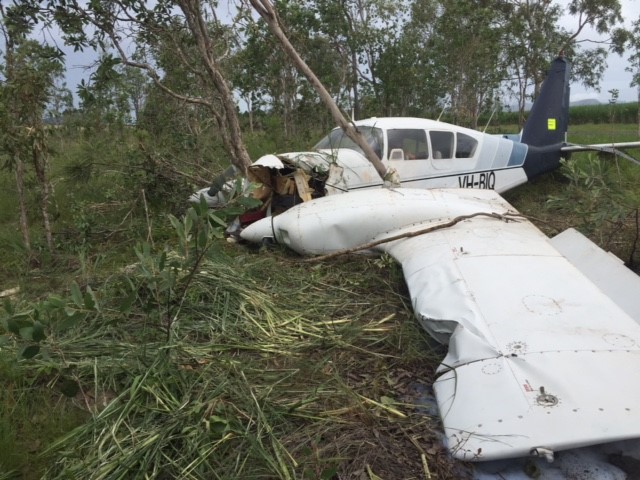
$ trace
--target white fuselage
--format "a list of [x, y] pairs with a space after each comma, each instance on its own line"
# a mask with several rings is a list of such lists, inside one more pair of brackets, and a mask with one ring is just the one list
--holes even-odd
[[[368, 118], [354, 123], [387, 168], [395, 170], [398, 174], [401, 186], [420, 189], [443, 188], [469, 188], [494, 190], [501, 193], [527, 182], [528, 178], [524, 169], [525, 159], [529, 149], [526, 144], [502, 136], [485, 134], [471, 129], [433, 120], [409, 117]], [[324, 194], [329, 195], [362, 189], [377, 188], [383, 185], [383, 181], [374, 167], [365, 157], [359, 147], [347, 137], [341, 129], [337, 128], [332, 131], [309, 151], [265, 155], [252, 164], [277, 170], [295, 167], [307, 172], [325, 172]], [[201, 195], [211, 207], [227, 202], [227, 187], [210, 196], [209, 189], [203, 189], [192, 195], [191, 202], [198, 202]], [[234, 184], [230, 182], [227, 186], [230, 191]]]
[[[491, 189], [502, 192], [527, 182], [523, 167], [528, 148], [523, 144], [500, 136], [490, 135], [450, 124], [426, 119], [404, 118], [373, 118], [356, 122], [357, 127], [376, 131], [377, 151], [384, 165], [397, 171], [402, 185], [411, 188], [468, 188]], [[327, 194], [380, 186], [383, 182], [373, 166], [351, 142], [345, 147], [339, 141], [344, 138], [342, 131], [336, 129], [316, 146], [316, 152], [296, 152], [279, 155], [290, 160], [295, 164], [321, 166], [327, 169], [333, 163], [342, 168], [342, 177], [326, 184]], [[328, 139], [333, 134], [339, 142], [332, 146]], [[255, 164], [262, 164], [261, 158]]]

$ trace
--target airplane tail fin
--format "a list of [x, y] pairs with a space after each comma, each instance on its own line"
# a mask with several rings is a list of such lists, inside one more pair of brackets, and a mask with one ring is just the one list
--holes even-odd
[[533, 105], [523, 130], [521, 141], [531, 146], [542, 147], [565, 143], [568, 126], [570, 87], [569, 78], [570, 70], [569, 65], [561, 53], [551, 64], [541, 88], [540, 93]]

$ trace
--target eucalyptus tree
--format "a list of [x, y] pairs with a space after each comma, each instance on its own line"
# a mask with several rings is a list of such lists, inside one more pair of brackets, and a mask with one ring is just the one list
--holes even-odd
[[351, 105], [357, 118], [363, 116], [363, 97], [373, 96], [373, 104], [370, 108], [374, 113], [378, 111], [388, 113], [390, 109], [385, 100], [391, 98], [386, 89], [391, 86], [381, 78], [381, 58], [392, 49], [399, 46], [399, 40], [410, 17], [410, 0], [314, 0], [309, 2], [318, 14], [321, 32], [326, 35], [335, 51], [342, 59], [341, 63], [347, 66], [345, 73], [345, 80], [351, 91]]
[[[243, 142], [235, 99], [231, 88], [225, 77], [225, 69], [232, 46], [231, 31], [224, 26], [216, 9], [215, 3], [196, 0], [159, 0], [151, 3], [141, 0], [98, 0], [87, 2], [76, 0], [15, 0], [22, 10], [22, 16], [32, 22], [42, 19], [49, 24], [56, 23], [63, 32], [65, 42], [77, 48], [93, 47], [109, 53], [114, 52], [119, 63], [144, 71], [157, 88], [177, 100], [190, 105], [205, 108], [217, 125], [217, 132], [232, 163], [243, 172], [252, 163]], [[171, 52], [171, 61], [179, 64], [184, 74], [184, 82], [172, 85], [165, 81], [164, 71], [168, 63], [161, 58], [162, 50]], [[135, 55], [131, 53], [135, 42]]]
[[[244, 32], [244, 44], [235, 56], [235, 65], [231, 78], [234, 86], [239, 90], [249, 109], [250, 119], [254, 109], [263, 109], [280, 118], [286, 135], [295, 136], [305, 119], [298, 114], [302, 111], [311, 118], [318, 117], [329, 117], [317, 101], [317, 95], [272, 34], [263, 18], [254, 21], [248, 19]], [[276, 6], [280, 20], [286, 27], [286, 36], [300, 55], [326, 88], [330, 95], [339, 102], [342, 96], [343, 67], [339, 61], [339, 57], [334, 54], [327, 38], [318, 29], [318, 20], [311, 9], [303, 2], [277, 2]]]
[[[591, 27], [599, 34], [610, 34], [618, 23], [622, 21], [620, 14], [620, 4], [618, 0], [572, 0], [563, 2], [520, 0], [506, 0], [500, 4], [505, 14], [504, 21], [505, 33], [502, 39], [501, 47], [503, 52], [504, 64], [508, 66], [509, 72], [507, 85], [517, 99], [522, 122], [526, 101], [537, 96], [550, 60], [562, 52], [571, 59], [573, 81], [579, 81], [589, 87], [596, 88], [604, 72], [607, 50], [598, 44], [592, 48], [582, 47], [590, 40], [584, 37], [587, 27]], [[562, 27], [561, 18], [566, 12], [571, 17], [563, 22], [571, 28]]]
[[1, 28], [4, 39], [4, 63], [2, 67], [3, 81], [0, 85], [0, 148], [5, 158], [5, 166], [14, 169], [18, 196], [20, 223], [24, 246], [30, 251], [31, 243], [29, 231], [25, 185], [26, 169], [29, 165], [33, 167], [39, 196], [40, 212], [43, 222], [47, 245], [50, 252], [54, 249], [49, 207], [52, 190], [49, 178], [49, 164], [50, 156], [48, 138], [48, 130], [44, 123], [44, 118], [49, 104], [54, 97], [58, 88], [57, 80], [62, 77], [64, 70], [62, 54], [55, 48], [41, 44], [28, 38], [31, 25], [23, 21], [13, 8], [5, 8], [0, 4]]
[[[633, 26], [632, 36], [630, 40], [632, 54], [629, 58], [630, 66], [629, 64], [628, 70], [633, 73], [632, 86], [637, 87], [638, 97], [638, 103], [640, 106], [640, 17], [635, 22]], [[638, 110], [638, 135], [640, 138], [640, 107]]]
[[333, 119], [349, 138], [353, 140], [361, 149], [366, 157], [383, 180], [393, 185], [399, 185], [399, 180], [396, 170], [386, 167], [370, 145], [366, 141], [360, 131], [351, 123], [345, 117], [338, 106], [320, 80], [304, 61], [291, 43], [285, 32], [285, 28], [271, 0], [249, 0], [250, 4], [267, 24], [271, 32], [280, 44], [282, 49], [295, 65], [298, 70], [303, 74], [317, 93], [323, 103], [330, 112]]
[[431, 106], [435, 106], [438, 97], [429, 95], [439, 83], [434, 66], [433, 57], [426, 53], [429, 49], [421, 50], [418, 42], [416, 32], [408, 27], [398, 39], [381, 51], [378, 59], [376, 71], [380, 82], [380, 94], [376, 97], [379, 101], [379, 105], [368, 103], [368, 111], [376, 106], [380, 113], [389, 116], [424, 116]]
[[442, 109], [442, 104], [447, 95], [446, 79], [443, 75], [436, 46], [439, 42], [444, 45], [458, 31], [446, 32], [444, 37], [438, 37], [443, 32], [436, 32], [438, 19], [443, 10], [440, 0], [411, 0], [409, 7], [409, 20], [403, 27], [400, 37], [396, 43], [382, 55], [380, 71], [391, 101], [402, 99], [409, 100], [408, 104], [395, 105], [394, 113], [397, 109], [410, 115], [434, 117], [438, 117]]
[[[629, 64], [625, 69], [632, 74], [632, 78], [630, 86], [634, 86], [637, 88], [638, 100], [640, 106], [640, 16], [633, 22], [630, 30], [621, 28], [616, 31], [613, 40], [612, 50], [616, 53], [622, 55], [626, 50], [629, 54], [628, 60]], [[638, 126], [638, 135], [640, 138], [640, 109], [638, 109], [638, 114], [637, 118]]]
[[96, 70], [90, 77], [88, 83], [83, 79], [78, 86], [77, 91], [80, 102], [80, 108], [84, 115], [87, 129], [101, 130], [107, 125], [120, 127], [133, 122], [132, 113], [135, 104], [139, 99], [132, 102], [132, 90], [137, 88], [135, 82], [140, 79], [132, 76], [131, 70], [139, 72], [131, 67], [123, 66], [118, 59], [106, 54], [102, 54]]
[[500, 42], [503, 32], [503, 12], [495, 2], [483, 1], [477, 2], [442, 0], [437, 11], [430, 51], [438, 70], [437, 81], [442, 84], [450, 110], [456, 122], [466, 124], [475, 128], [482, 109], [498, 87], [505, 75], [503, 66], [500, 60]]
[[[623, 20], [621, 13], [621, 6], [619, 0], [570, 0], [566, 10], [573, 22], [570, 22], [568, 28], [560, 30], [565, 37], [562, 48], [571, 58], [573, 70], [573, 80], [578, 81], [588, 88], [599, 89], [599, 85], [606, 67], [606, 61], [610, 47]], [[590, 38], [589, 28], [605, 39], [603, 40]]]
[[521, 125], [524, 121], [526, 102], [532, 97], [529, 93], [532, 86], [539, 85], [543, 78], [544, 72], [550, 56], [559, 52], [559, 47], [562, 42], [557, 27], [562, 11], [561, 7], [551, 2], [522, 0], [508, 0], [504, 5], [505, 12], [504, 23], [504, 33], [500, 44], [503, 54], [503, 64], [508, 68], [507, 87], [517, 100], [520, 121]]

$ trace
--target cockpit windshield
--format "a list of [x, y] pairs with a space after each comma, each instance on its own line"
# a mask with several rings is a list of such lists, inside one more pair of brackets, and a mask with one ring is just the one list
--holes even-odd
[[[354, 150], [360, 153], [363, 153], [361, 148], [347, 136], [341, 128], [337, 128], [333, 130], [313, 147], [314, 150], [323, 150], [344, 148]], [[383, 135], [382, 130], [378, 128], [366, 126], [359, 126], [358, 129], [362, 134], [365, 139], [379, 157], [382, 158]]]

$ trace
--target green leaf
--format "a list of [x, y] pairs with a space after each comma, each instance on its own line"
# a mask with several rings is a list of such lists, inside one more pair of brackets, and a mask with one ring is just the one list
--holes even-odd
[[201, 195], [199, 199], [199, 205], [198, 205], [200, 213], [204, 213], [208, 212], [209, 208], [205, 198], [204, 199], [204, 195]]
[[214, 222], [221, 226], [226, 228], [227, 226], [226, 222], [216, 215], [212, 213], [210, 213], [209, 216], [210, 219]]
[[39, 322], [35, 322], [33, 326], [32, 335], [32, 337], [33, 341], [38, 342], [43, 341], [46, 337], [45, 331], [44, 330], [44, 326]]
[[199, 230], [197, 239], [198, 245], [200, 248], [204, 248], [206, 246], [208, 238], [208, 232], [206, 226], [207, 225], [203, 225], [201, 229]]
[[121, 313], [124, 313], [129, 311], [134, 302], [137, 297], [137, 292], [135, 291], [131, 291], [121, 302], [118, 308]]
[[169, 218], [170, 222], [174, 229], [177, 235], [179, 240], [183, 243], [185, 242], [186, 237], [185, 230], [183, 224], [174, 216], [169, 214]]
[[30, 345], [26, 346], [22, 349], [21, 350], [19, 354], [19, 358], [28, 359], [30, 359], [36, 356], [40, 351], [40, 346], [38, 345]]
[[58, 308], [62, 308], [65, 306], [65, 302], [62, 298], [52, 295], [47, 300], [49, 304], [53, 307]]
[[87, 286], [87, 288], [84, 297], [84, 304], [86, 309], [89, 310], [94, 311], [99, 311], [99, 309], [97, 301], [94, 293], [90, 286]]
[[194, 221], [198, 220], [197, 219], [197, 214], [193, 208], [190, 208], [187, 212], [187, 213], [184, 219], [184, 226], [185, 238], [188, 237], [193, 227]]
[[80, 308], [83, 308], [84, 304], [82, 295], [79, 287], [77, 283], [75, 281], [71, 283], [70, 287], [71, 297], [76, 306]]
[[5, 310], [9, 315], [13, 315], [15, 312], [15, 310], [9, 298], [5, 298], [3, 302], [3, 305]]
[[229, 429], [229, 422], [225, 419], [214, 415], [209, 418], [209, 422], [208, 424], [210, 432], [218, 437], [222, 437]]
[[65, 311], [67, 317], [60, 321], [57, 326], [57, 330], [65, 330], [74, 327], [78, 321], [84, 318], [84, 315], [81, 313], [76, 311], [71, 313]]
[[26, 340], [34, 341], [33, 340], [33, 326], [27, 326], [20, 328], [19, 333], [20, 337]]
[[20, 335], [20, 330], [25, 327], [28, 327], [32, 325], [32, 321], [30, 319], [17, 316], [7, 319], [7, 329], [8, 331], [17, 335]]
[[320, 477], [321, 480], [330, 480], [334, 478], [336, 476], [337, 472], [337, 467], [333, 467], [326, 469], [321, 472]]
[[60, 381], [59, 388], [62, 394], [70, 398], [75, 397], [80, 390], [80, 388], [77, 382], [69, 378], [65, 378]]

